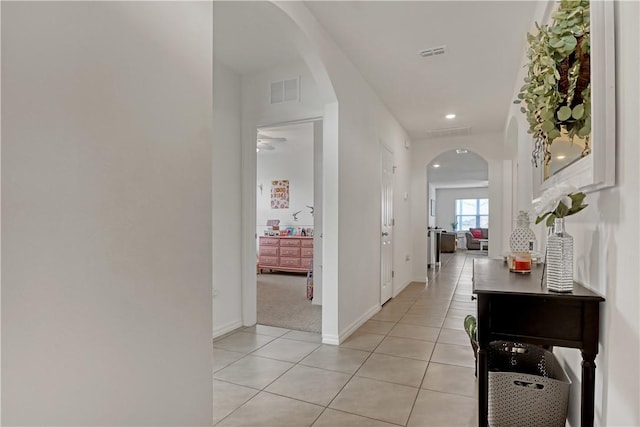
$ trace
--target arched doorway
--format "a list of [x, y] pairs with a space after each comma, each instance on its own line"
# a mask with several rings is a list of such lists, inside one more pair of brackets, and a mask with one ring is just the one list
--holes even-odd
[[[282, 6], [269, 2], [214, 2], [214, 61], [217, 57], [236, 73], [240, 88], [240, 103], [234, 107], [239, 111], [239, 138], [240, 154], [239, 199], [237, 218], [239, 222], [240, 245], [238, 249], [239, 275], [234, 277], [242, 286], [226, 289], [234, 298], [230, 307], [218, 302], [222, 311], [231, 311], [235, 314], [227, 329], [231, 329], [238, 322], [236, 314], [240, 315], [240, 327], [256, 324], [256, 270], [258, 226], [256, 219], [256, 129], [264, 126], [310, 119], [323, 119], [319, 148], [314, 154], [314, 166], [319, 168], [319, 182], [324, 182], [324, 153], [328, 150], [337, 151], [337, 112], [336, 98], [325, 70], [307, 37]], [[337, 285], [337, 281], [331, 279], [329, 289], [323, 287], [323, 277], [337, 269], [337, 260], [323, 258], [321, 266], [314, 262], [316, 301], [322, 301], [324, 325], [326, 317], [331, 318], [332, 334], [337, 334], [337, 296], [337, 291], [330, 288]], [[278, 97], [269, 96], [270, 83], [280, 80], [287, 82], [291, 76], [299, 76], [299, 93], [306, 95], [296, 98], [296, 102], [273, 102]], [[323, 222], [322, 215], [315, 225], [314, 254], [336, 253], [335, 248], [331, 250], [332, 241], [323, 238]], [[323, 188], [315, 189], [314, 211], [320, 214], [332, 209], [324, 204]], [[220, 291], [217, 298], [227, 297]], [[216, 303], [216, 292], [214, 288], [214, 308]], [[216, 243], [214, 218], [214, 248]]]
[[[484, 243], [467, 237], [466, 233], [471, 229], [489, 229], [489, 174], [487, 161], [483, 158], [469, 149], [459, 148], [441, 153], [431, 161], [427, 167], [428, 195], [428, 225], [445, 230], [443, 237], [443, 249], [451, 252], [459, 250], [484, 251], [489, 246]], [[449, 241], [454, 238], [451, 234], [455, 235], [455, 241]]]

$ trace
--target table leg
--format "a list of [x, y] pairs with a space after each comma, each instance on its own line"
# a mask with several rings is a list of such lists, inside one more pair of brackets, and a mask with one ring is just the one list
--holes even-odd
[[594, 407], [595, 385], [595, 354], [590, 354], [583, 351], [582, 354], [583, 361], [582, 362], [581, 409], [581, 427], [593, 427], [594, 423]]
[[477, 334], [478, 350], [477, 354], [478, 390], [478, 425], [481, 427], [488, 427], [488, 350], [490, 341], [489, 334], [490, 300], [486, 297], [478, 295], [477, 300]]
[[478, 424], [480, 427], [484, 427], [488, 426], [488, 362], [486, 346], [479, 344], [478, 357], [477, 356], [478, 370]]

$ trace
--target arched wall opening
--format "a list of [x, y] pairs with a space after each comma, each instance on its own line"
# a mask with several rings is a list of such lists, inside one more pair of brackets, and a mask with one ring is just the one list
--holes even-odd
[[[335, 98], [325, 104], [323, 150], [323, 267], [323, 343], [339, 344], [381, 308], [381, 275], [378, 267], [381, 263], [381, 147], [388, 147], [393, 154], [395, 171], [394, 180], [394, 213], [393, 268], [395, 275], [392, 287], [394, 296], [412, 281], [411, 224], [410, 205], [412, 143], [408, 135], [349, 59], [326, 32], [303, 2], [275, 2], [304, 33], [313, 46], [313, 55], [304, 56], [318, 83], [327, 82], [332, 86]], [[338, 309], [327, 316], [327, 305]]]
[[[328, 229], [337, 228], [337, 221], [332, 221], [331, 210], [337, 210], [331, 198], [326, 196], [331, 189], [331, 178], [335, 173], [332, 168], [337, 159], [332, 159], [332, 153], [337, 153], [337, 137], [338, 121], [336, 97], [328, 74], [312, 43], [299, 25], [281, 5], [276, 3], [268, 3], [259, 6], [270, 9], [269, 15], [277, 20], [277, 25], [271, 27], [271, 32], [275, 28], [286, 35], [286, 39], [292, 41], [298, 54], [297, 61], [306, 66], [315, 86], [313, 105], [284, 106], [279, 108], [256, 108], [246, 90], [242, 93], [243, 109], [241, 127], [242, 198], [241, 202], [242, 220], [241, 266], [242, 272], [242, 324], [248, 326], [256, 323], [256, 190], [256, 145], [255, 136], [256, 128], [277, 123], [285, 123], [304, 120], [322, 120], [321, 128], [314, 131], [316, 141], [314, 151], [314, 167], [319, 169], [314, 186], [314, 208], [321, 220], [316, 217], [316, 235], [315, 250], [322, 253], [322, 265], [314, 265], [316, 294], [321, 296], [323, 312], [323, 333], [336, 334], [338, 306], [337, 295], [337, 280], [331, 280], [337, 270], [337, 260], [323, 254], [336, 253], [337, 243], [323, 237]], [[274, 75], [287, 72], [288, 63], [281, 68], [273, 67]], [[243, 76], [244, 89], [259, 79], [252, 81], [250, 77]], [[261, 90], [259, 82], [250, 88]]]
[[[394, 204], [393, 295], [397, 294], [412, 281], [413, 264], [411, 222], [411, 163], [415, 149], [408, 135], [354, 66], [302, 2], [259, 3], [278, 7], [282, 12], [277, 19], [285, 21], [283, 27], [294, 30], [287, 39], [298, 43], [297, 57], [302, 56], [304, 68], [314, 78], [323, 104], [314, 114], [323, 117], [322, 180], [323, 204], [322, 208], [323, 226], [322, 234], [323, 315], [322, 334], [324, 343], [339, 344], [381, 308], [380, 295], [381, 273], [377, 267], [381, 262], [380, 237], [380, 205], [381, 147], [386, 146], [392, 151], [394, 159]], [[230, 220], [240, 222], [237, 228], [242, 230], [241, 247], [237, 251], [241, 260], [241, 288], [230, 290], [241, 292], [242, 317], [239, 326], [255, 322], [255, 237], [255, 129], [259, 126], [292, 120], [243, 108], [239, 128], [238, 144], [241, 148], [239, 164], [243, 172], [238, 174], [240, 200], [236, 217], [226, 215]], [[240, 78], [243, 89], [242, 102], [246, 101], [247, 75]], [[293, 118], [308, 119], [308, 115]]]
[[413, 266], [413, 275], [415, 281], [425, 281], [427, 270], [427, 235], [426, 230], [429, 225], [429, 193], [428, 168], [438, 156], [455, 148], [468, 150], [475, 153], [488, 163], [489, 227], [492, 238], [488, 253], [489, 258], [498, 258], [507, 246], [511, 220], [511, 206], [512, 188], [511, 184], [512, 168], [512, 161], [506, 158], [504, 154], [504, 134], [497, 132], [475, 135], [433, 139], [421, 141], [415, 144], [417, 150], [414, 154], [412, 172], [412, 195], [414, 203], [412, 209], [413, 251], [415, 262]]
[[[471, 228], [489, 228], [489, 203], [481, 202], [476, 208], [475, 217], [471, 216], [470, 207], [458, 200], [483, 200], [489, 198], [488, 181], [488, 164], [486, 160], [469, 149], [460, 148], [443, 152], [435, 158], [427, 167], [427, 183], [429, 207], [428, 218], [428, 225], [452, 232], [462, 232]], [[463, 239], [459, 239], [458, 248], [466, 248]], [[460, 210], [464, 207], [464, 212]]]
[[[314, 125], [314, 141], [319, 140], [318, 151], [314, 153], [314, 162], [324, 165], [323, 158], [337, 143], [337, 112], [336, 98], [330, 81], [308, 38], [294, 21], [277, 4], [269, 2], [214, 2], [214, 146], [213, 273], [214, 337], [241, 327], [256, 324], [256, 241], [257, 237], [256, 216], [256, 129], [267, 125], [322, 119], [324, 123], [319, 130]], [[298, 101], [273, 105], [269, 101], [269, 82], [299, 76], [301, 96]], [[337, 301], [325, 301], [326, 295], [331, 293], [331, 286], [324, 292], [317, 278], [318, 294], [322, 293], [323, 308], [328, 307], [328, 318], [337, 324]], [[323, 202], [315, 200], [323, 194], [321, 182], [320, 189], [314, 186], [314, 204], [317, 212], [324, 213]], [[260, 40], [266, 29], [270, 33], [269, 40]], [[326, 243], [320, 239], [321, 251], [325, 252]], [[332, 270], [330, 258], [323, 268]], [[277, 48], [268, 50], [275, 39]], [[320, 169], [320, 177], [328, 175]], [[318, 235], [322, 236], [321, 226]]]

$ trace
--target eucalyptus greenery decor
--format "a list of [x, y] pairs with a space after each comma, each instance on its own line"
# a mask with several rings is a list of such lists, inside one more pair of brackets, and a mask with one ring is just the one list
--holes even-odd
[[529, 45], [528, 53], [528, 74], [515, 102], [516, 104], [525, 103], [520, 109], [527, 117], [530, 126], [529, 133], [533, 134], [536, 144], [533, 155], [533, 162], [535, 166], [544, 152], [545, 162], [550, 161], [549, 145], [564, 132], [572, 139], [576, 136], [587, 140], [584, 156], [589, 152], [588, 137], [591, 131], [590, 40], [590, 25], [589, 0], [562, 0], [550, 26], [536, 24], [538, 31], [537, 35], [526, 34]]

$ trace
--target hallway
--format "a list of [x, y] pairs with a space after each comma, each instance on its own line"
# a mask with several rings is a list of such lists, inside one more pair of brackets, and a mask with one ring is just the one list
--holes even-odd
[[473, 254], [458, 252], [444, 257], [442, 269], [430, 273], [428, 286], [414, 281], [339, 347], [321, 344], [321, 335], [259, 325], [244, 329], [214, 342], [214, 426], [282, 426], [286, 425], [325, 426], [476, 426], [476, 388], [473, 353], [462, 325], [465, 315], [475, 312], [475, 304], [471, 300]]

